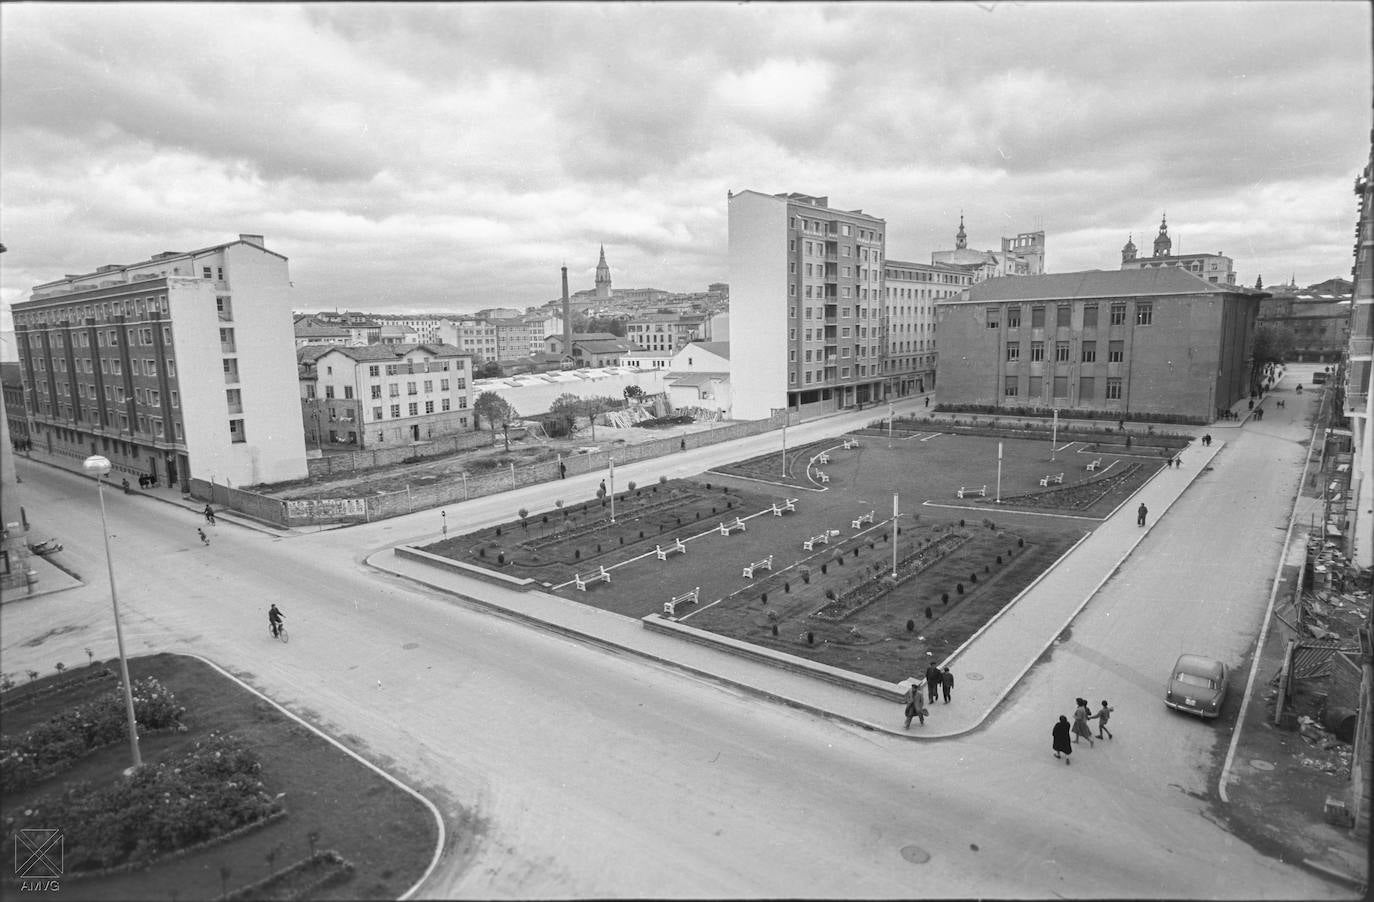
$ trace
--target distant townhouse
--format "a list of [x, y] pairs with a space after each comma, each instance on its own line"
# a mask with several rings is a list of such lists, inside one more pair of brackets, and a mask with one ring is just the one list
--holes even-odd
[[381, 324], [369, 315], [357, 312], [346, 311], [342, 313], [332, 312], [322, 312], [314, 314], [313, 318], [316, 323], [340, 326], [348, 331], [348, 344], [356, 346], [361, 346], [375, 343], [379, 340]]
[[1153, 244], [1153, 255], [1146, 257], [1140, 257], [1133, 242], [1133, 236], [1128, 236], [1128, 242], [1122, 249], [1121, 269], [1180, 268], [1213, 284], [1236, 284], [1236, 278], [1232, 259], [1221, 254], [1200, 254], [1176, 255], [1172, 253], [1172, 240], [1168, 234], [1166, 217], [1162, 217], [1161, 223]]
[[474, 316], [461, 316], [441, 321], [438, 328], [438, 341], [456, 348], [462, 353], [470, 355], [479, 364], [497, 360], [499, 356], [498, 351], [497, 329], [490, 321]]
[[559, 354], [573, 367], [616, 367], [640, 349], [632, 342], [609, 333], [573, 333], [571, 349], [565, 349], [563, 335], [550, 335], [545, 338], [546, 353]]
[[94, 452], [108, 457], [119, 472], [150, 475], [161, 483], [189, 488], [189, 478], [215, 480], [241, 486], [300, 478], [307, 473], [298, 401], [280, 388], [295, 379], [295, 361], [287, 257], [266, 249], [262, 236], [244, 234], [235, 241], [188, 252], [165, 251], [139, 263], [101, 266], [94, 272], [36, 285], [30, 299], [13, 305], [15, 329], [34, 441], [52, 453], [83, 459]]
[[786, 407], [816, 414], [885, 398], [882, 345], [885, 220], [858, 211], [830, 208], [828, 198], [795, 193], [770, 195], [748, 190], [729, 194], [730, 333], [737, 348], [746, 341], [750, 352], [733, 354], [730, 359], [734, 417], [758, 420]]
[[1262, 291], [1204, 280], [1177, 267], [1136, 270], [1096, 271], [989, 279], [974, 285], [962, 296], [942, 299], [935, 304], [939, 345], [937, 371], [941, 402], [999, 407], [1103, 411], [1122, 416], [1176, 415], [1204, 423], [1249, 394], [1252, 375], [1251, 348]]
[[439, 340], [438, 331], [441, 317], [430, 315], [404, 314], [374, 314], [372, 318], [383, 327], [389, 326], [398, 326], [402, 328], [408, 342], [432, 344]]
[[668, 398], [674, 408], [698, 408], [720, 411], [725, 418], [732, 418], [733, 408], [730, 356], [730, 345], [726, 342], [693, 342], [678, 351], [669, 363], [669, 371], [665, 376]]
[[1347, 350], [1352, 296], [1352, 282], [1339, 279], [1333, 279], [1304, 289], [1292, 284], [1264, 287], [1271, 296], [1261, 303], [1258, 323], [1262, 326], [1269, 326], [1288, 332], [1293, 338], [1292, 359], [1299, 362], [1312, 361], [1333, 363], [1339, 361]]
[[311, 317], [303, 317], [296, 320], [293, 328], [295, 345], [297, 349], [310, 346], [326, 346], [352, 344], [353, 335], [349, 329], [334, 323], [319, 323]]
[[300, 404], [303, 421], [311, 446], [360, 449], [399, 446], [472, 429], [472, 384], [471, 357], [450, 346], [437, 344], [378, 344], [361, 347], [308, 348], [301, 351]]
[[931, 263], [965, 267], [971, 273], [974, 283], [990, 278], [1024, 275], [1036, 275], [1045, 272], [1045, 233], [1041, 231], [1021, 233], [1013, 238], [1002, 237], [1000, 251], [988, 250], [981, 251], [968, 248], [964, 220], [961, 214], [959, 227], [956, 233], [955, 248], [951, 250], [936, 251], [931, 254]]
[[943, 299], [957, 296], [974, 282], [975, 274], [967, 267], [949, 264], [925, 264], [889, 259], [884, 265], [884, 295], [885, 299], [883, 332], [885, 345], [884, 374], [894, 395], [899, 397], [934, 390], [937, 359], [935, 304]]
[[703, 325], [706, 318], [701, 315], [670, 313], [644, 313], [631, 316], [626, 322], [626, 339], [647, 351], [675, 353], [689, 343], [703, 338]]

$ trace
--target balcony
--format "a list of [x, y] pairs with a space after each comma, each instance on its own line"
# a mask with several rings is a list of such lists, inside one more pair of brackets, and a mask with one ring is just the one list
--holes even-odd
[[1351, 337], [1348, 342], [1348, 352], [1349, 356], [1352, 360], [1369, 359], [1374, 355], [1374, 338], [1370, 337]]

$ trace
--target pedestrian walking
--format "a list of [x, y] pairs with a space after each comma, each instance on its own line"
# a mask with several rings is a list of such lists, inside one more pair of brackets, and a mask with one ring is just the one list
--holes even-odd
[[1145, 526], [1148, 511], [1146, 506], [1143, 502], [1138, 506], [1137, 517], [1138, 526]]
[[447, 526], [446, 511], [441, 511], [441, 518], [442, 530], [441, 528], [442, 535], [446, 536], [447, 532]]
[[952, 690], [954, 682], [954, 677], [947, 665], [941, 672], [941, 686], [944, 703], [948, 704], [951, 699]]
[[921, 725], [924, 725], [925, 719], [928, 712], [923, 699], [919, 684], [913, 681], [904, 696], [905, 708], [904, 707], [905, 720], [904, 728], [908, 730], [913, 717], [918, 718]]
[[1070, 758], [1072, 751], [1072, 743], [1070, 739], [1071, 728], [1067, 717], [1060, 715], [1058, 721], [1052, 729], [1052, 746], [1056, 759], [1063, 757], [1067, 766], [1071, 763]]
[[685, 438], [681, 438], [683, 439], [680, 439], [680, 451], [685, 451]]
[[1101, 707], [1097, 713], [1090, 718], [1098, 720], [1098, 738], [1102, 740], [1104, 732], [1108, 739], [1113, 738], [1113, 734], [1106, 726], [1114, 709], [1109, 705], [1107, 700], [1103, 699], [1101, 703]]
[[925, 672], [925, 679], [928, 695], [928, 700], [932, 703], [937, 700], [937, 696], [943, 681], [941, 672], [936, 664], [932, 662], [928, 666]]
[[197, 532], [200, 539], [204, 545], [209, 545], [209, 541], [203, 529], [201, 528], [197, 528]]
[[567, 472], [566, 464], [560, 461], [559, 466], [560, 479], [566, 479], [566, 470]]
[[928, 408], [930, 404], [930, 399], [928, 395], [924, 400], [924, 405], [927, 409]]
[[604, 497], [606, 494], [606, 486], [605, 481], [606, 480], [602, 479], [599, 486], [598, 497]]
[[215, 514], [211, 505], [207, 503], [203, 512], [206, 523], [210, 525], [215, 525]]
[[1076, 699], [1077, 705], [1073, 717], [1072, 731], [1075, 744], [1081, 738], [1087, 739], [1091, 747], [1094, 743], [1088, 721], [1091, 716], [1087, 701], [1082, 698]]

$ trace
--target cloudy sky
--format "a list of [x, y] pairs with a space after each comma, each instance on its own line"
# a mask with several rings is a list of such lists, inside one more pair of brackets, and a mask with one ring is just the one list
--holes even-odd
[[962, 211], [973, 248], [998, 248], [1002, 236], [1044, 228], [1050, 271], [1116, 267], [1128, 236], [1147, 249], [1165, 212], [1176, 252], [1226, 252], [1245, 283], [1349, 277], [1355, 212], [1353, 179], [1370, 157], [1371, 11], [1365, 2], [982, 3], [780, 4], [0, 4], [0, 51], [0, 299], [6, 308], [49, 279], [258, 233], [290, 260], [295, 309], [458, 310], [538, 304], [559, 294], [559, 266], [566, 261], [573, 289], [591, 288], [598, 247], [604, 243], [616, 286], [691, 291], [728, 278], [726, 190], [813, 193], [887, 219], [889, 258], [928, 261], [931, 251], [949, 248]]

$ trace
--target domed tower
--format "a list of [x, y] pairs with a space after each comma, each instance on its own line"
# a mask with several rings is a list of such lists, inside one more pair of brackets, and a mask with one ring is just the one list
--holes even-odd
[[966, 249], [967, 245], [967, 241], [963, 215], [961, 213], [959, 229], [956, 234], [956, 249]]
[[611, 277], [610, 270], [605, 257], [604, 244], [600, 250], [600, 258], [596, 269], [595, 284], [595, 294], [598, 299], [609, 299], [611, 295]]
[[1137, 248], [1133, 242], [1133, 235], [1128, 235], [1128, 241], [1123, 247], [1121, 251], [1122, 257], [1122, 263], [1124, 264], [1137, 258]]
[[1162, 217], [1161, 223], [1158, 234], [1155, 239], [1153, 245], [1153, 257], [1166, 257], [1170, 255], [1172, 242], [1167, 233], [1167, 221], [1166, 217]]

